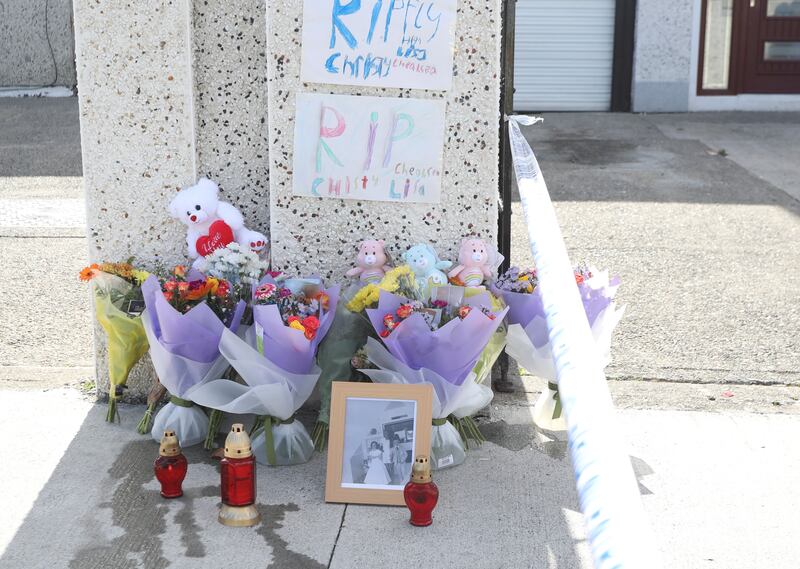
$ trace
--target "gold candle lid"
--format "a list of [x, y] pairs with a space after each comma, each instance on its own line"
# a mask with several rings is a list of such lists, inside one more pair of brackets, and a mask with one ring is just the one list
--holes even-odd
[[225, 458], [246, 458], [252, 456], [251, 443], [250, 439], [242, 424], [238, 423], [232, 425], [231, 430], [225, 441], [224, 454]]
[[160, 442], [159, 452], [160, 456], [170, 457], [174, 457], [181, 454], [181, 449], [175, 432], [171, 430], [166, 430]]
[[411, 482], [416, 483], [428, 483], [432, 481], [431, 470], [428, 456], [417, 456], [412, 467]]

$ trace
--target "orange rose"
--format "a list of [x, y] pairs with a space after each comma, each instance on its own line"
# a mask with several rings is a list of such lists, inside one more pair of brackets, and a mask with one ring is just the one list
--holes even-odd
[[192, 281], [191, 283], [180, 282], [178, 286], [180, 291], [185, 293], [185, 298], [190, 301], [197, 301], [207, 296], [216, 282], [216, 279], [209, 279], [205, 280]]

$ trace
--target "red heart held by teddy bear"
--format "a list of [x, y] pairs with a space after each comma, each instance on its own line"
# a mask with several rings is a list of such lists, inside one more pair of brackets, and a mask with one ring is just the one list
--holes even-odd
[[234, 237], [232, 229], [223, 220], [217, 220], [210, 225], [208, 235], [198, 238], [196, 242], [196, 248], [198, 253], [202, 256], [207, 256], [217, 249], [223, 248], [234, 241]]

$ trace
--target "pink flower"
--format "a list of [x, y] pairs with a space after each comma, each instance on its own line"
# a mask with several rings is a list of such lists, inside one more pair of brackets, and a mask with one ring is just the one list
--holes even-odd
[[276, 290], [276, 286], [270, 283], [266, 283], [256, 288], [255, 293], [255, 298], [259, 300], [266, 300], [270, 298], [274, 294]]

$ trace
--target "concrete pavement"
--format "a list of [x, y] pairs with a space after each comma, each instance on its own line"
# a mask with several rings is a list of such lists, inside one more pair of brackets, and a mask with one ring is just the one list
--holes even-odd
[[[0, 568], [40, 569], [260, 567], [278, 569], [397, 567], [504, 569], [588, 569], [592, 566], [564, 442], [547, 440], [530, 425], [531, 400], [493, 403], [492, 422], [481, 427], [489, 442], [469, 453], [467, 463], [434, 476], [442, 494], [432, 527], [425, 529], [409, 526], [405, 508], [324, 504], [325, 455], [316, 454], [307, 465], [279, 468], [258, 467], [258, 505], [264, 521], [254, 528], [232, 529], [217, 524], [219, 477], [216, 464], [199, 447], [185, 450], [190, 463], [183, 499], [161, 500], [151, 469], [159, 445], [133, 431], [142, 407], [122, 405], [122, 425], [105, 425], [103, 409], [68, 388], [44, 392], [5, 392], [0, 400], [0, 428], [9, 435], [0, 450], [0, 468], [0, 486], [13, 492], [0, 515]], [[625, 409], [619, 412], [644, 505], [654, 528], [664, 567], [687, 569], [794, 569], [800, 556], [797, 515], [800, 494], [791, 490], [800, 461], [800, 421], [784, 414], [716, 413]]]

